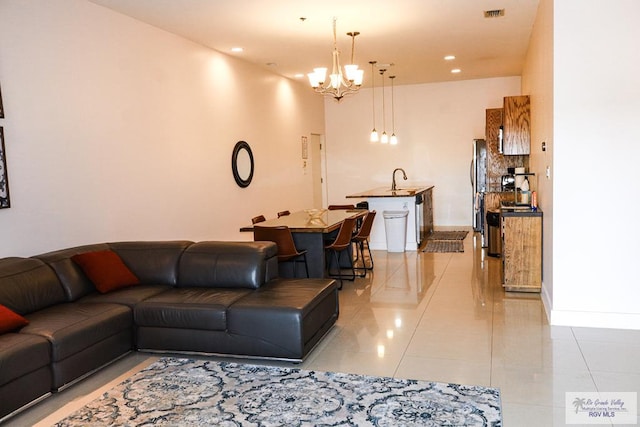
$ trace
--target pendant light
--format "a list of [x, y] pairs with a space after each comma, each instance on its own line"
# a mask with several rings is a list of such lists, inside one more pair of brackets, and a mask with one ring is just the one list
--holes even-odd
[[375, 126], [375, 84], [374, 71], [374, 67], [377, 61], [368, 61], [371, 65], [372, 87], [372, 107], [373, 125], [373, 129], [370, 135], [370, 142], [374, 143], [379, 141], [379, 136]]
[[392, 134], [389, 141], [391, 145], [397, 145], [398, 143], [397, 136], [396, 138], [395, 131], [395, 121], [394, 100], [394, 80], [396, 76], [394, 75], [389, 77], [391, 80], [391, 94], [392, 98], [391, 103], [392, 103], [391, 107], [392, 111]]
[[384, 74], [386, 71], [386, 69], [382, 69], [379, 71], [382, 78], [382, 97], [383, 125], [383, 130], [382, 134], [380, 138], [380, 142], [383, 144], [387, 144], [389, 142], [389, 138], [386, 132], [386, 128], [385, 105], [385, 95], [384, 78]]

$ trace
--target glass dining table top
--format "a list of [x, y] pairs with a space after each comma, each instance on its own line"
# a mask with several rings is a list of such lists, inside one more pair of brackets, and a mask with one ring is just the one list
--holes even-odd
[[[327, 210], [317, 217], [311, 217], [305, 210], [293, 212], [289, 215], [271, 219], [256, 224], [254, 225], [267, 227], [284, 226], [289, 227], [292, 232], [327, 233], [336, 230], [346, 218], [355, 218], [363, 216], [368, 212], [364, 209], [348, 209], [346, 210]], [[253, 231], [253, 226], [248, 227], [243, 227], [240, 231]]]

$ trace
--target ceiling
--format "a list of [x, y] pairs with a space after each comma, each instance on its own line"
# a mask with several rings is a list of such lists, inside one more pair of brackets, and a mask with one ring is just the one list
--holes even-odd
[[[355, 62], [365, 70], [365, 86], [370, 85], [371, 66], [368, 62], [374, 60], [381, 64], [393, 64], [386, 75], [396, 75], [395, 85], [426, 83], [521, 75], [524, 60], [539, 0], [326, 0], [322, 2], [303, 0], [88, 0], [216, 50], [256, 64], [288, 78], [301, 79], [295, 74], [306, 74], [316, 67], [331, 67], [331, 53], [333, 48], [332, 21], [337, 18], [337, 39], [342, 65], [348, 63], [351, 55], [351, 38], [345, 33], [359, 31], [355, 45]], [[504, 17], [484, 18], [484, 10], [505, 9]], [[231, 47], [244, 47], [243, 53], [231, 53]], [[444, 61], [444, 55], [455, 55], [456, 60]], [[457, 74], [450, 73], [453, 67], [462, 70]]]

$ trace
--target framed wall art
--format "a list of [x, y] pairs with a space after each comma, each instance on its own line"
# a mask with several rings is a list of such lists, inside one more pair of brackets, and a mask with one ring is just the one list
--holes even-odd
[[5, 149], [3, 127], [0, 126], [0, 209], [10, 207], [9, 186], [8, 181], [8, 177], [6, 161], [6, 154]]
[[4, 112], [2, 98], [1, 86], [0, 89], [0, 118], [4, 118]]

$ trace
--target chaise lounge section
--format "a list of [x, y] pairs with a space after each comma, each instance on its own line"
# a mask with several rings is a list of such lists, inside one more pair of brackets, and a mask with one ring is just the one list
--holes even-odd
[[[0, 420], [52, 392], [56, 392], [133, 350], [160, 352], [185, 352], [302, 361], [333, 325], [338, 317], [338, 290], [333, 279], [283, 279], [278, 277], [277, 248], [272, 242], [212, 242], [165, 241], [103, 243], [64, 249], [28, 258], [0, 258], [0, 305], [29, 323], [0, 335]], [[86, 255], [116, 257], [135, 280], [115, 289], [99, 292], [94, 282], [99, 281], [81, 260]], [[111, 267], [100, 274], [106, 276], [115, 275]]]

